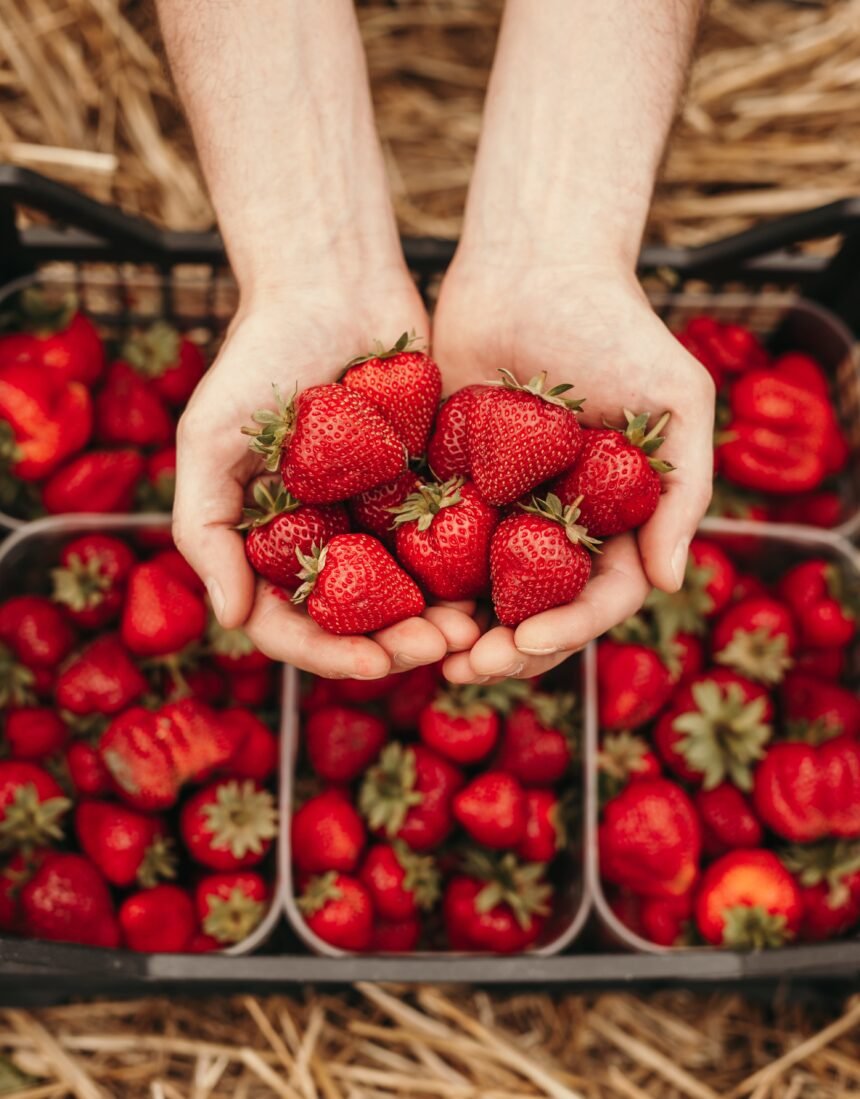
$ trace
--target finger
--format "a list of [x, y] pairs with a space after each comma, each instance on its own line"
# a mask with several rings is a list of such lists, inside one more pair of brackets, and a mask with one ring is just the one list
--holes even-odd
[[480, 678], [511, 678], [528, 679], [540, 675], [565, 659], [568, 654], [555, 652], [549, 655], [527, 655], [520, 651], [515, 644], [515, 633], [511, 628], [497, 627], [483, 635], [473, 647], [469, 654], [469, 661], [473, 672]]
[[451, 684], [466, 684], [491, 682], [489, 677], [482, 677], [477, 675], [471, 665], [469, 652], [463, 652], [450, 655], [442, 663], [442, 672], [445, 679]]
[[260, 583], [252, 612], [244, 627], [250, 639], [263, 653], [274, 660], [284, 662], [326, 678], [347, 678], [370, 679], [381, 678], [391, 672], [391, 661], [387, 652], [374, 640], [361, 636], [340, 636], [328, 633], [313, 621], [304, 609], [293, 605], [285, 594], [264, 583]]
[[444, 657], [447, 651], [447, 644], [444, 636], [432, 622], [420, 617], [411, 617], [375, 633], [372, 638], [389, 656], [394, 670], [404, 670], [421, 665], [436, 663]]
[[592, 577], [578, 598], [570, 604], [543, 612], [521, 623], [514, 634], [515, 648], [522, 654], [547, 656], [576, 651], [638, 611], [650, 590], [650, 584], [643, 571], [633, 535], [623, 535], [607, 543], [605, 552], [596, 559]]
[[476, 621], [467, 613], [449, 606], [439, 606], [426, 608], [423, 617], [432, 623], [441, 633], [446, 640], [447, 652], [453, 653], [471, 649], [480, 636], [480, 628]]

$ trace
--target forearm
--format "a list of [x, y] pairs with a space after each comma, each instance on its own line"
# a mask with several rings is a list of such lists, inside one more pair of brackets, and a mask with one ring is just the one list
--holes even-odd
[[370, 99], [363, 52], [351, 0], [253, 0], [158, 0], [159, 16], [171, 68], [191, 124], [201, 162], [235, 274], [244, 294], [265, 293], [323, 264], [351, 279], [359, 276], [368, 255], [379, 265], [399, 263], [399, 246]]
[[635, 262], [664, 146], [686, 75], [703, 0], [508, 0], [486, 103], [483, 131], [467, 208], [462, 248], [503, 253], [510, 250], [555, 262], [607, 256], [631, 266]]

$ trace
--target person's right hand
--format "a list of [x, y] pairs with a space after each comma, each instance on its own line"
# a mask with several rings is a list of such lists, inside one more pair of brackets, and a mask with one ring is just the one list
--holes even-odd
[[468, 616], [453, 608], [428, 608], [422, 617], [408, 619], [368, 637], [330, 635], [268, 583], [256, 579], [246, 559], [242, 536], [237, 530], [248, 484], [263, 471], [262, 459], [250, 451], [241, 430], [258, 408], [274, 408], [273, 382], [288, 400], [295, 390], [335, 380], [346, 362], [378, 340], [393, 342], [406, 329], [427, 335], [430, 327], [421, 301], [406, 272], [398, 270], [356, 285], [306, 272], [302, 286], [282, 289], [243, 304], [231, 326], [220, 354], [193, 396], [179, 424], [174, 536], [178, 548], [205, 582], [215, 614], [224, 628], [243, 627], [257, 647], [270, 657], [329, 678], [379, 678], [391, 672], [438, 661], [448, 653], [470, 648], [479, 630]]

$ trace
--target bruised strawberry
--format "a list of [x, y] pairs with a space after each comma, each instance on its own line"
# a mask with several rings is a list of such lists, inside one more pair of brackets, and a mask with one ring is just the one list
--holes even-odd
[[145, 466], [144, 459], [138, 451], [131, 449], [114, 450], [92, 450], [74, 458], [48, 478], [42, 489], [42, 500], [46, 511], [51, 514], [74, 513], [114, 513], [131, 511], [136, 487], [143, 476]]
[[390, 550], [394, 550], [395, 540], [394, 512], [422, 483], [411, 470], [406, 470], [391, 482], [382, 484], [367, 490], [351, 498], [348, 502], [348, 509], [354, 527], [377, 538]]
[[754, 848], [762, 845], [763, 831], [748, 799], [736, 786], [729, 782], [724, 782], [710, 789], [702, 788], [695, 792], [694, 801], [701, 822], [703, 838], [703, 848], [706, 855], [713, 857], [738, 848]]
[[59, 566], [51, 571], [54, 601], [64, 607], [68, 616], [79, 626], [85, 629], [98, 629], [112, 622], [118, 615], [121, 608], [127, 578], [135, 562], [134, 554], [124, 541], [112, 536], [94, 532], [79, 536], [66, 544], [61, 551]]
[[705, 871], [697, 893], [695, 911], [697, 930], [707, 943], [739, 950], [781, 946], [796, 937], [801, 925], [803, 908], [799, 891], [793, 878], [773, 852], [759, 849], [733, 851], [721, 857]]
[[34, 763], [14, 760], [0, 760], [0, 851], [7, 852], [22, 849], [29, 851], [63, 837], [62, 819], [71, 807], [71, 802], [64, 795], [62, 789], [48, 772]]
[[159, 884], [132, 894], [123, 901], [118, 914], [124, 945], [129, 949], [140, 952], [175, 953], [187, 951], [197, 930], [197, 920], [192, 900], [187, 891], [179, 886], [170, 884]]
[[146, 680], [131, 659], [117, 636], [110, 634], [99, 637], [83, 648], [58, 676], [55, 691], [57, 705], [79, 716], [95, 713], [115, 714], [131, 705], [141, 697], [147, 688]]
[[369, 950], [373, 932], [373, 911], [370, 896], [364, 885], [355, 878], [332, 871], [311, 879], [298, 901], [298, 906], [309, 929], [321, 939], [337, 949], [359, 952]]
[[227, 742], [238, 744], [222, 766], [232, 778], [252, 779], [261, 783], [266, 782], [277, 770], [279, 749], [278, 740], [265, 723], [252, 712], [241, 707], [232, 707], [221, 712], [218, 716], [220, 724], [228, 730]]
[[796, 628], [790, 612], [784, 604], [767, 596], [748, 598], [729, 607], [715, 624], [712, 636], [714, 659], [751, 679], [770, 685], [780, 683], [791, 664], [797, 641]]
[[218, 780], [196, 792], [182, 807], [179, 826], [184, 845], [195, 862], [216, 870], [237, 870], [255, 866], [264, 859], [277, 833], [277, 813], [273, 795], [251, 780]]
[[226, 721], [208, 705], [194, 698], [186, 698], [164, 704], [155, 714], [154, 735], [164, 747], [177, 780], [181, 784], [204, 779], [213, 771], [226, 765], [232, 758], [237, 749], [241, 735], [233, 723]]
[[126, 445], [153, 449], [166, 446], [173, 437], [174, 429], [171, 418], [160, 398], [127, 363], [118, 361], [111, 364], [107, 372], [104, 385], [96, 399], [96, 429], [99, 442], [109, 445]]
[[376, 844], [369, 849], [361, 867], [359, 878], [370, 894], [376, 914], [383, 920], [400, 921], [415, 917], [420, 910], [430, 910], [438, 899], [440, 890], [439, 875], [432, 857], [419, 855], [397, 840], [394, 844]]
[[430, 470], [438, 480], [447, 480], [455, 476], [469, 476], [471, 469], [471, 459], [469, 450], [468, 423], [469, 412], [476, 396], [483, 387], [471, 384], [450, 395], [442, 404], [438, 413], [434, 430], [427, 447], [427, 459]]
[[459, 688], [453, 687], [439, 694], [419, 713], [418, 728], [421, 739], [427, 746], [456, 764], [467, 765], [485, 758], [493, 748], [499, 735], [500, 717], [487, 699], [487, 693], [479, 687], [467, 686]]
[[814, 558], [801, 562], [782, 576], [777, 591], [794, 614], [803, 646], [812, 649], [843, 647], [851, 644], [857, 635], [860, 593], [850, 591], [848, 579], [838, 567], [823, 559]]
[[122, 357], [145, 382], [148, 389], [169, 405], [179, 407], [187, 403], [205, 370], [205, 360], [199, 347], [164, 321], [156, 321], [145, 331], [129, 338], [122, 347]]
[[368, 952], [374, 954], [399, 953], [410, 953], [416, 950], [420, 942], [422, 931], [422, 925], [419, 917], [410, 917], [401, 921], [375, 920]]
[[54, 755], [62, 749], [68, 739], [69, 731], [65, 722], [54, 710], [44, 707], [26, 707], [8, 711], [5, 724], [4, 735], [11, 759], [38, 762]]
[[131, 707], [113, 719], [99, 741], [100, 757], [120, 797], [130, 806], [145, 812], [167, 809], [174, 805], [178, 798], [180, 783], [172, 760], [158, 733], [158, 720], [155, 714], [141, 707]]
[[670, 698], [673, 688], [673, 680], [670, 670], [655, 649], [642, 644], [622, 643], [607, 639], [598, 642], [598, 698], [600, 727], [605, 730], [634, 729], [653, 719]]
[[291, 851], [295, 868], [302, 874], [317, 874], [332, 871], [351, 872], [358, 867], [366, 838], [364, 823], [348, 799], [336, 790], [328, 790], [311, 798], [294, 813], [291, 825]]
[[87, 800], [79, 803], [75, 811], [75, 830], [81, 848], [111, 884], [121, 887], [137, 884], [144, 887], [153, 886], [161, 878], [175, 877], [175, 862], [165, 824], [160, 818], [143, 814], [124, 806], [105, 801]]
[[782, 686], [782, 703], [790, 726], [801, 727], [818, 726], [831, 735], [841, 734], [854, 739], [860, 737], [860, 699], [854, 691], [794, 670], [786, 677]]
[[79, 796], [99, 797], [111, 791], [111, 778], [96, 748], [82, 740], [76, 740], [68, 745], [65, 754], [65, 764], [73, 790]]
[[135, 566], [130, 575], [121, 625], [122, 639], [127, 648], [136, 655], [153, 656], [173, 653], [193, 642], [201, 639], [206, 629], [206, 607], [201, 598], [157, 564], [146, 563]]
[[520, 783], [512, 776], [502, 771], [487, 771], [477, 776], [455, 795], [453, 805], [454, 815], [470, 836], [490, 849], [504, 849], [516, 847], [525, 833], [526, 817], [525, 795]]
[[553, 791], [542, 789], [524, 790], [525, 827], [522, 836], [515, 847], [515, 854], [525, 862], [540, 863], [549, 863], [564, 846], [566, 839], [561, 803]]
[[404, 332], [392, 348], [386, 350], [379, 342], [372, 353], [352, 359], [348, 364], [342, 378], [343, 385], [363, 396], [383, 415], [406, 445], [410, 455], [416, 457], [424, 454], [441, 392], [441, 376], [438, 366], [427, 354], [414, 346], [417, 341], [415, 335]]
[[240, 529], [247, 530], [245, 545], [246, 556], [255, 572], [273, 583], [293, 591], [299, 587], [301, 566], [296, 554], [310, 555], [315, 547], [323, 546], [336, 535], [347, 533], [351, 527], [346, 511], [340, 504], [313, 505], [301, 503], [282, 487], [275, 490], [262, 479], [253, 486], [255, 507], [243, 509], [244, 519]]
[[578, 730], [579, 722], [575, 698], [572, 694], [560, 692], [553, 693], [535, 692], [512, 709], [505, 719], [500, 746], [494, 762], [496, 768], [516, 775], [523, 784], [529, 786], [551, 786], [561, 781], [566, 773], [571, 761], [571, 747]]
[[108, 886], [93, 864], [81, 855], [53, 852], [47, 854], [35, 873], [23, 887], [20, 896], [23, 930], [29, 937], [111, 948], [120, 944], [120, 932]]
[[330, 783], [348, 783], [359, 777], [378, 756], [387, 738], [386, 724], [379, 718], [361, 710], [338, 705], [321, 708], [309, 716], [304, 727], [304, 740], [309, 762], [316, 774]]
[[248, 938], [265, 916], [270, 898], [270, 890], [264, 878], [256, 872], [246, 870], [211, 874], [201, 879], [195, 888], [195, 907], [204, 934], [214, 939], [217, 947], [236, 944]]
[[0, 606], [0, 640], [11, 649], [19, 661], [27, 667], [53, 669], [64, 660], [74, 645], [74, 634], [60, 609], [48, 598], [36, 595], [21, 595], [6, 600]]
[[495, 859], [473, 850], [467, 857], [463, 873], [452, 877], [447, 884], [443, 900], [443, 917], [450, 948], [456, 950], [487, 951], [498, 953], [514, 953], [524, 951], [538, 939], [551, 909], [552, 888], [545, 880], [545, 867], [538, 863], [520, 863], [511, 852]]

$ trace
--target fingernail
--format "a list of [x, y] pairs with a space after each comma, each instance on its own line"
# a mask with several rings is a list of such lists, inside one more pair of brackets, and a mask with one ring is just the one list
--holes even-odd
[[515, 677], [524, 669], [524, 663], [520, 662], [509, 667], [497, 673], [498, 676], [507, 677]]
[[206, 579], [205, 583], [213, 609], [217, 618], [220, 620], [224, 612], [226, 603], [224, 594], [220, 585], [214, 577], [210, 577]]
[[479, 685], [489, 682], [491, 676], [479, 676], [481, 677], [476, 677], [473, 681], [474, 684]]
[[401, 667], [408, 668], [416, 667], [421, 662], [407, 655], [399, 653], [395, 653], [393, 657], [393, 663]]
[[540, 648], [517, 645], [519, 651], [526, 654], [536, 656], [545, 656], [552, 655], [559, 651], [556, 647]]
[[690, 543], [689, 539], [682, 539], [677, 545], [673, 554], [671, 564], [674, 580], [678, 587], [682, 586], [685, 576], [685, 570], [689, 545]]

